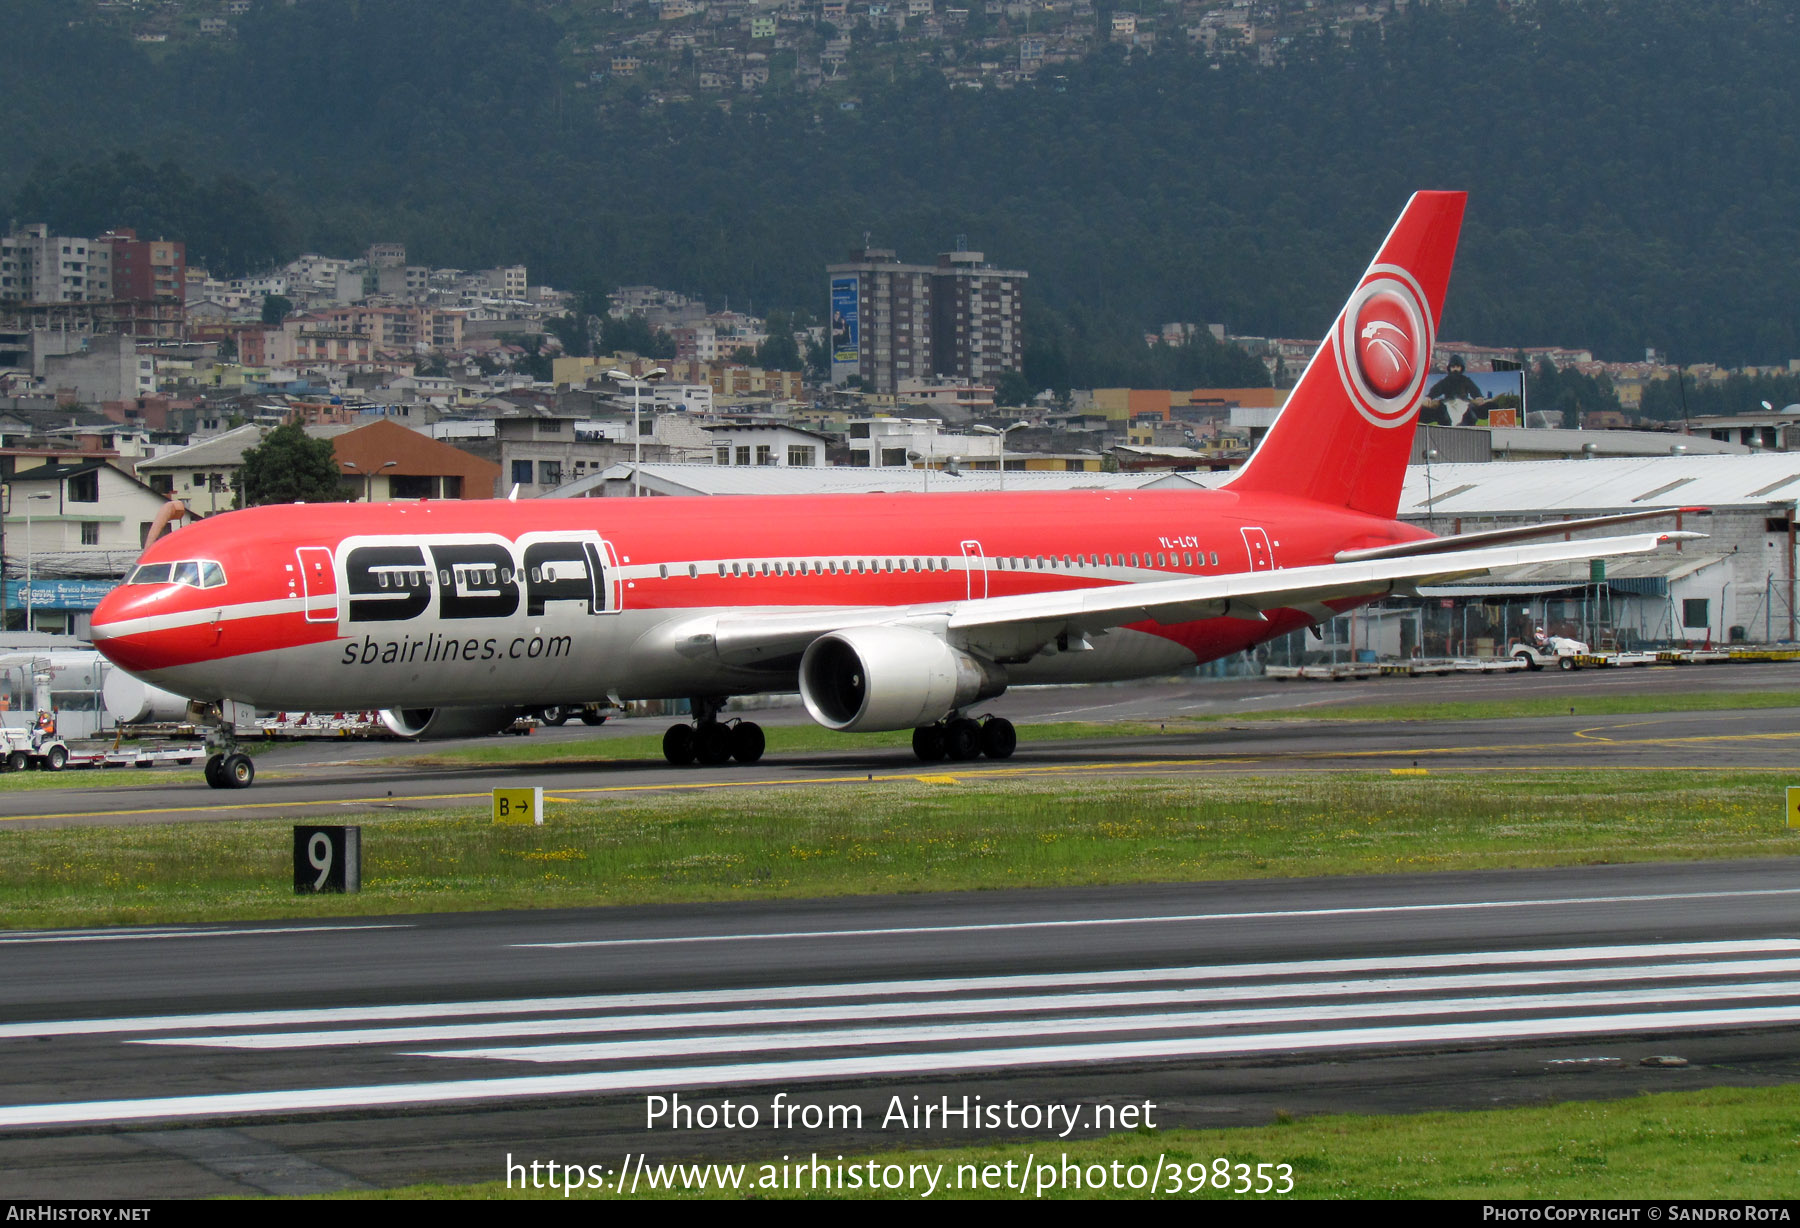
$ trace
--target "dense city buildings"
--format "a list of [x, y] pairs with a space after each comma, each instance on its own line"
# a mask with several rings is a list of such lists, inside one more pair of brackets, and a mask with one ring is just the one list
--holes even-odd
[[893, 250], [867, 247], [851, 252], [849, 262], [829, 266], [831, 383], [842, 386], [855, 378], [862, 389], [880, 394], [897, 392], [903, 381], [960, 380], [983, 384], [1004, 371], [1020, 371], [1023, 364], [1023, 284], [1029, 274], [1022, 270], [997, 268], [985, 262], [983, 253], [959, 249], [941, 254], [936, 265], [904, 265]]

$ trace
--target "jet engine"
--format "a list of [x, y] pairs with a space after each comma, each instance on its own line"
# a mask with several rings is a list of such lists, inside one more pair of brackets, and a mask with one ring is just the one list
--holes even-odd
[[1002, 693], [1008, 684], [1004, 670], [950, 646], [933, 634], [907, 627], [867, 626], [833, 632], [814, 641], [805, 651], [799, 670], [800, 691], [807, 710], [816, 722], [835, 731], [856, 732], [910, 729], [933, 724], [958, 708]]
[[522, 711], [518, 708], [414, 708], [382, 710], [379, 715], [383, 724], [396, 735], [410, 739], [429, 740], [483, 736], [499, 732], [512, 724]]

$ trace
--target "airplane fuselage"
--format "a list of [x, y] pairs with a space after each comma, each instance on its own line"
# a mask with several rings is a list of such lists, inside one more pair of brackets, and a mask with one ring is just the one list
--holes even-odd
[[[136, 574], [97, 611], [93, 632], [113, 660], [157, 685], [197, 699], [293, 709], [498, 705], [569, 704], [596, 700], [727, 695], [795, 689], [797, 662], [790, 656], [752, 662], [722, 660], [714, 643], [690, 632], [714, 615], [881, 607], [914, 619], [974, 599], [1291, 568], [1329, 562], [1336, 553], [1428, 536], [1405, 524], [1291, 497], [1220, 490], [479, 501], [268, 507], [220, 516], [180, 530], [152, 545]], [[1222, 657], [1312, 623], [1325, 612], [1280, 609], [1261, 619], [1227, 617], [1165, 624], [1146, 619], [1094, 637], [1075, 651], [1033, 651], [1007, 667], [1012, 683], [1097, 681], [1156, 674]]]

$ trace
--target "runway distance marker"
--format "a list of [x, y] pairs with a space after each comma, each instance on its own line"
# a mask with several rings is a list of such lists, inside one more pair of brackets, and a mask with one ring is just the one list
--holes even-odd
[[1792, 828], [1800, 828], [1800, 786], [1788, 786], [1786, 790], [1787, 812], [1787, 827]]
[[296, 825], [293, 829], [293, 885], [296, 894], [353, 893], [360, 891], [360, 826], [314, 826]]

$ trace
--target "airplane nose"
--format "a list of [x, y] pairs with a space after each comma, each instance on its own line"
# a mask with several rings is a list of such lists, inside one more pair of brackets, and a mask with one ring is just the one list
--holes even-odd
[[90, 619], [90, 637], [96, 649], [111, 662], [134, 673], [142, 673], [172, 664], [166, 651], [159, 651], [152, 623], [146, 621], [164, 605], [157, 599], [166, 595], [154, 587], [117, 588], [101, 599]]

